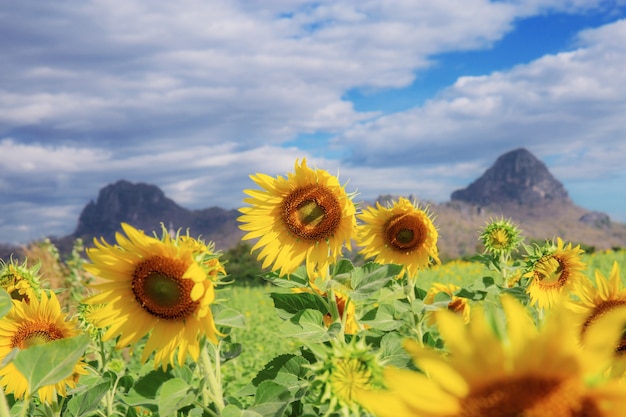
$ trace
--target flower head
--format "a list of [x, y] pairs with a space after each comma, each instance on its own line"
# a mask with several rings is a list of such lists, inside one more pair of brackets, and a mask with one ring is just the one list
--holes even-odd
[[[456, 296], [453, 294], [461, 288], [454, 284], [448, 284], [434, 283], [431, 288], [427, 293], [424, 299], [424, 303], [427, 305], [432, 305], [436, 303], [436, 298], [438, 294], [446, 294], [449, 298], [449, 302], [447, 299], [446, 302], [445, 309], [452, 311], [462, 316], [466, 324], [470, 319], [470, 306], [466, 298]], [[425, 314], [427, 323], [431, 324], [431, 325], [435, 323], [435, 317], [433, 310], [427, 310]]]
[[336, 341], [323, 348], [319, 347], [315, 348], [320, 361], [311, 366], [316, 375], [313, 385], [321, 388], [321, 402], [329, 403], [328, 416], [334, 411], [340, 411], [344, 416], [359, 415], [359, 406], [355, 399], [364, 393], [382, 387], [382, 362], [376, 353], [362, 339], [357, 342], [354, 337], [351, 342], [345, 343]]
[[21, 265], [13, 260], [6, 264], [0, 259], [0, 285], [14, 300], [24, 300], [28, 301], [34, 297], [38, 297], [41, 289], [38, 272], [40, 265], [31, 267], [27, 266], [26, 261]]
[[[590, 282], [582, 281], [575, 286], [572, 292], [575, 298], [568, 301], [566, 305], [575, 314], [574, 324], [580, 335], [580, 342], [584, 345], [586, 340], [589, 335], [589, 330], [597, 323], [598, 319], [604, 316], [608, 313], [617, 309], [626, 309], [626, 291], [620, 278], [618, 262], [614, 262], [608, 279], [599, 271], [595, 271], [595, 280], [596, 284], [594, 287]], [[623, 356], [626, 351], [626, 336], [623, 331], [623, 329], [619, 329], [620, 339], [615, 347], [615, 355], [622, 363], [626, 358]]]
[[583, 251], [579, 246], [573, 247], [570, 242], [566, 247], [561, 238], [557, 238], [557, 246], [551, 243], [547, 243], [542, 247], [536, 248], [535, 253], [530, 255], [527, 262], [527, 271], [523, 276], [530, 278], [527, 290], [531, 300], [531, 304], [536, 304], [541, 308], [550, 308], [563, 294], [572, 290], [575, 284], [585, 278], [583, 271], [586, 265], [582, 260]]
[[151, 353], [155, 352], [155, 366], [178, 363], [182, 366], [188, 353], [194, 360], [198, 358], [200, 338], [204, 335], [213, 342], [217, 342], [217, 333], [211, 309], [215, 296], [216, 278], [225, 271], [211, 247], [188, 236], [171, 237], [164, 231], [161, 239], [148, 236], [129, 225], [123, 223], [122, 227], [126, 235], [116, 234], [117, 246], [94, 240], [96, 247], [87, 249], [87, 253], [92, 262], [84, 268], [102, 280], [90, 286], [101, 292], [85, 299], [85, 304], [100, 305], [89, 318], [90, 322], [101, 328], [109, 327], [102, 339], [107, 340], [119, 336], [117, 347], [121, 348], [136, 343], [146, 335], [150, 335], [143, 350], [142, 361], [145, 362]]
[[403, 272], [406, 271], [410, 277], [414, 277], [419, 269], [427, 267], [432, 261], [439, 263], [437, 244], [438, 233], [428, 213], [418, 207], [407, 199], [401, 197], [389, 207], [384, 207], [377, 202], [376, 207], [369, 207], [357, 217], [364, 223], [358, 226], [358, 235], [357, 244], [363, 247], [361, 253], [366, 257], [375, 257], [375, 262], [383, 264], [388, 263], [403, 265]]
[[243, 200], [252, 206], [240, 208], [240, 228], [248, 233], [242, 239], [259, 239], [251, 251], [263, 248], [257, 258], [263, 261], [263, 269], [271, 265], [272, 271], [280, 270], [281, 275], [290, 274], [305, 261], [308, 277], [319, 275], [325, 280], [330, 264], [335, 263], [341, 255], [344, 244], [349, 250], [356, 226], [355, 209], [352, 199], [336, 177], [323, 170], [309, 168], [304, 158], [301, 163], [295, 162], [295, 173], [289, 173], [287, 178], [281, 177], [273, 178], [262, 173], [250, 176], [263, 190], [247, 190], [243, 191], [251, 197]]
[[[30, 347], [76, 336], [80, 333], [77, 320], [69, 320], [62, 314], [59, 302], [55, 294], [42, 292], [39, 300], [36, 296], [28, 300], [15, 300], [12, 308], [6, 316], [0, 320], [0, 362], [15, 348], [22, 350]], [[85, 362], [79, 361], [74, 366], [72, 375], [57, 383], [41, 387], [37, 393], [41, 401], [49, 404], [56, 401], [57, 395], [66, 396], [68, 387], [75, 388], [79, 376], [87, 373]], [[12, 393], [17, 398], [23, 398], [28, 389], [28, 381], [17, 369], [12, 362], [0, 369], [0, 383], [5, 389], [7, 393]]]
[[[603, 379], [601, 375], [610, 355], [610, 347], [597, 345], [583, 351], [576, 342], [576, 333], [569, 323], [569, 315], [565, 309], [552, 309], [544, 327], [538, 329], [522, 305], [510, 297], [502, 297], [508, 327], [502, 338], [497, 335], [483, 313], [478, 309], [473, 313], [469, 325], [465, 325], [462, 318], [448, 311], [437, 312], [437, 321], [449, 355], [426, 348], [411, 340], [406, 341], [405, 348], [423, 372], [387, 367], [383, 373], [386, 389], [357, 396], [357, 401], [377, 416], [454, 417], [619, 417], [626, 408], [626, 388], [617, 381]], [[612, 318], [604, 324], [606, 328], [618, 328], [622, 318]]]
[[521, 233], [517, 226], [509, 219], [499, 218], [501, 219], [492, 219], [483, 230], [479, 237], [480, 240], [485, 248], [485, 251], [498, 255], [505, 254], [509, 254], [518, 247], [522, 240]]

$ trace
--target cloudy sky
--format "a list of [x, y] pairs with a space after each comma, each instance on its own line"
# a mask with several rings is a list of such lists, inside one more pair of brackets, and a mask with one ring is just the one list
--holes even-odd
[[248, 175], [259, 172], [279, 176], [291, 171], [296, 158], [306, 157], [310, 164], [335, 174], [364, 200], [383, 194], [409, 194], [435, 202], [448, 201], [453, 190], [467, 186], [505, 152], [524, 146], [544, 162], [579, 206], [608, 213], [613, 220], [626, 222], [626, 0], [393, 0], [127, 0], [121, 3], [102, 0], [0, 0], [0, 242], [23, 243], [49, 235], [63, 236], [73, 231], [82, 208], [105, 186], [120, 179], [157, 185], [172, 199], [189, 209], [242, 207], [243, 189], [255, 187]]

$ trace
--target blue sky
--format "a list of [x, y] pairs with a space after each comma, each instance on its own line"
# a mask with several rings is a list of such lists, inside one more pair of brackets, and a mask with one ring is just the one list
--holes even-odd
[[97, 197], [99, 189], [120, 179], [155, 184], [180, 205], [193, 209], [215, 206], [241, 208], [244, 188], [254, 188], [249, 174], [283, 175], [292, 170], [295, 159], [306, 157], [310, 164], [337, 174], [360, 199], [372, 199], [381, 194], [411, 194], [424, 201], [447, 202], [451, 193], [478, 178], [502, 153], [524, 146], [545, 163], [577, 205], [609, 214], [614, 221], [626, 222], [626, 164], [626, 2], [593, 0], [439, 0], [379, 0], [270, 0], [258, 3], [248, 0], [131, 0], [120, 2], [61, 0], [53, 2], [0, 0], [0, 191], [0, 242], [23, 243], [49, 235], [62, 236], [73, 232], [83, 206]]

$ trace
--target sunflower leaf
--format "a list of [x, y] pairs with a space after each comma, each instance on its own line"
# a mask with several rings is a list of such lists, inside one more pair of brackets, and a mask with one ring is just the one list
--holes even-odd
[[4, 317], [10, 310], [12, 307], [12, 300], [10, 295], [2, 288], [0, 288], [0, 318]]
[[172, 378], [162, 384], [159, 396], [158, 397], [158, 405], [159, 415], [163, 416], [176, 415], [176, 411], [193, 403], [195, 396], [191, 389], [191, 386], [181, 378]]
[[16, 356], [13, 362], [15, 366], [24, 376], [27, 380], [30, 392], [33, 393], [43, 386], [54, 384], [70, 376], [72, 373], [76, 364], [83, 354], [90, 342], [90, 337], [84, 334], [75, 337], [57, 340], [47, 343], [33, 346], [19, 352]]
[[96, 385], [90, 387], [85, 391], [78, 395], [74, 395], [68, 402], [66, 413], [70, 416], [75, 417], [87, 416], [91, 411], [95, 410], [99, 404], [101, 400], [111, 387], [113, 381], [109, 381], [101, 382]]

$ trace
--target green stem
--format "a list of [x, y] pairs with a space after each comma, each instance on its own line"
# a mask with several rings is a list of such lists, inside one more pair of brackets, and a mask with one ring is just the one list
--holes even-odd
[[30, 408], [31, 396], [29, 391], [28, 389], [23, 400], [23, 404], [21, 409], [20, 412], [20, 417], [26, 417], [27, 413], [27, 412]]
[[223, 394], [220, 377], [221, 374], [219, 362], [219, 342], [215, 349], [215, 370], [212, 361], [208, 351], [208, 346], [215, 346], [205, 340], [203, 348], [201, 349], [200, 358], [202, 366], [204, 370], [209, 389], [208, 397], [213, 401], [218, 411], [218, 415], [221, 415], [222, 410], [226, 407], [223, 398]]
[[0, 417], [10, 417], [10, 412], [4, 391], [4, 389], [3, 389], [1, 390], [0, 391]]

